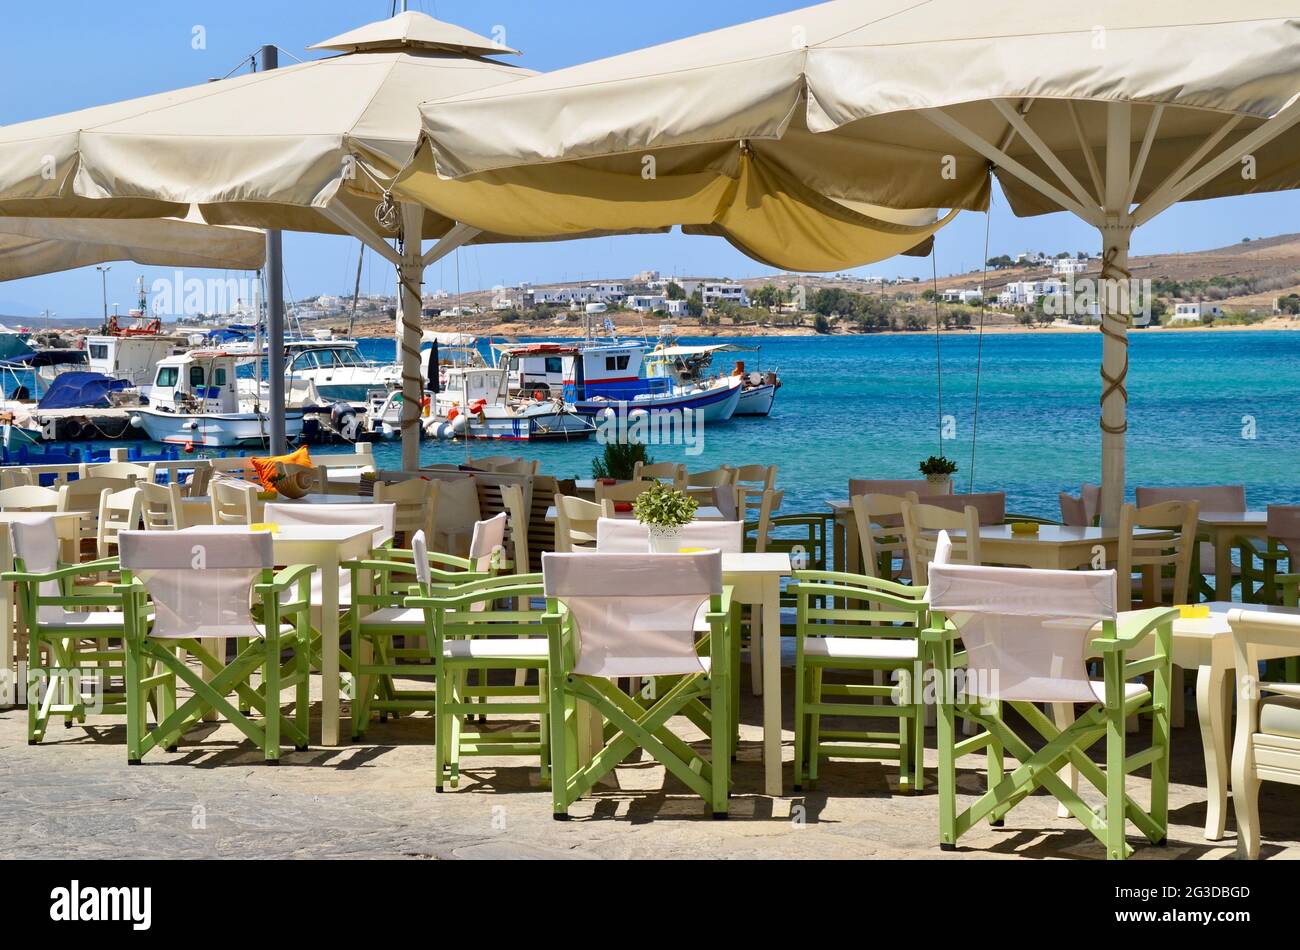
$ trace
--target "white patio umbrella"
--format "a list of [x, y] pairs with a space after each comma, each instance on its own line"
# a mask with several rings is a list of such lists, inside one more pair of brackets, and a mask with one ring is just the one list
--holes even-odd
[[[419, 358], [421, 284], [424, 267], [470, 240], [491, 240], [412, 204], [400, 206], [386, 200], [384, 183], [409, 161], [419, 135], [418, 102], [515, 81], [534, 73], [487, 57], [516, 51], [423, 14], [405, 13], [317, 44], [313, 49], [338, 50], [342, 55], [0, 128], [0, 218], [182, 218], [196, 205], [207, 223], [354, 235], [398, 268], [402, 302], [399, 326], [404, 393], [403, 458], [405, 467], [418, 468], [419, 414], [422, 386]], [[443, 238], [438, 246], [424, 254], [421, 240]], [[399, 250], [387, 242], [397, 236]]]
[[134, 220], [21, 218], [0, 216], [0, 282], [108, 262], [129, 260], [143, 265], [241, 270], [261, 269], [265, 258], [266, 241], [262, 232], [252, 229], [212, 226], [193, 219], [138, 219]]
[[597, 226], [617, 212], [625, 222], [662, 221], [673, 195], [638, 188], [634, 172], [649, 156], [679, 189], [697, 191], [744, 159], [838, 201], [894, 208], [986, 208], [989, 176], [995, 174], [1017, 215], [1068, 210], [1101, 230], [1103, 256], [1102, 346], [1103, 519], [1116, 524], [1124, 493], [1128, 308], [1127, 261], [1132, 231], [1178, 201], [1300, 187], [1300, 20], [1293, 0], [1163, 0], [989, 5], [960, 0], [837, 0], [794, 12], [522, 81], [511, 86], [429, 103], [422, 108], [426, 141], [396, 191], [466, 225], [510, 233], [503, 206], [514, 216], [516, 232]]

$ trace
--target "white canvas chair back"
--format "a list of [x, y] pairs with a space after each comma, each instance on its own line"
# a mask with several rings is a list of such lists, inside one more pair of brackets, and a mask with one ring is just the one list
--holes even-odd
[[409, 540], [415, 532], [424, 532], [427, 538], [435, 534], [439, 491], [441, 482], [414, 478], [392, 484], [376, 482], [373, 495], [375, 503], [392, 504], [395, 510], [393, 530]]
[[967, 654], [966, 689], [969, 699], [1039, 702], [1100, 702], [1103, 698], [1088, 676], [1086, 660], [1097, 623], [1116, 620], [1116, 572], [1051, 571], [935, 563], [928, 568], [928, 599], [932, 610], [944, 614], [958, 629]]
[[554, 498], [556, 513], [556, 548], [558, 553], [567, 553], [579, 548], [594, 546], [597, 539], [597, 521], [603, 517], [612, 518], [615, 514], [613, 502], [593, 503], [580, 498], [556, 493]]
[[849, 479], [849, 498], [859, 495], [888, 495], [904, 497], [911, 491], [921, 497], [950, 494], [952, 490], [952, 483], [951, 479], [935, 483], [925, 479]]
[[34, 485], [21, 485], [0, 489], [0, 510], [9, 511], [42, 512], [53, 512], [59, 509], [61, 493], [53, 489]]
[[140, 526], [143, 499], [139, 488], [134, 487], [116, 492], [105, 490], [101, 496], [98, 512], [97, 535], [97, 548], [100, 559], [110, 557], [117, 546], [119, 533], [126, 530], [137, 530]]
[[980, 525], [1000, 525], [1006, 522], [1006, 497], [1004, 492], [973, 493], [971, 494], [927, 496], [924, 500], [924, 504], [964, 514], [966, 507], [972, 507], [976, 509]]
[[1290, 569], [1294, 572], [1300, 569], [1300, 505], [1269, 505], [1267, 511], [1267, 537], [1286, 548], [1291, 557]]
[[742, 492], [734, 486], [730, 485], [714, 487], [712, 491], [713, 506], [719, 510], [723, 517], [729, 520], [739, 520], [739, 511]]
[[333, 504], [315, 505], [304, 503], [270, 503], [265, 506], [264, 517], [267, 523], [300, 526], [379, 525], [373, 533], [372, 546], [378, 548], [393, 539], [396, 505], [376, 502], [370, 503], [362, 502], [355, 504]]
[[417, 531], [411, 538], [411, 547], [417, 580], [422, 587], [427, 591], [432, 582], [432, 575], [428, 557], [428, 549], [426, 536], [423, 531]]
[[1135, 491], [1136, 506], [1140, 509], [1171, 501], [1197, 502], [1202, 512], [1237, 512], [1246, 510], [1246, 497], [1244, 485], [1211, 485], [1205, 486], [1162, 487], [1138, 487]]
[[[850, 497], [858, 535], [862, 567], [865, 574], [891, 580], [909, 573], [907, 563], [907, 545], [903, 533], [902, 506], [907, 499], [899, 496], [876, 494], [863, 494]], [[887, 555], [891, 570], [883, 575], [881, 565]], [[892, 567], [895, 560], [901, 561], [901, 567], [896, 570]], [[850, 571], [857, 565], [850, 565]]]
[[693, 554], [663, 555], [647, 554], [547, 554], [543, 556], [545, 596], [559, 599], [570, 610], [576, 630], [577, 651], [574, 673], [611, 678], [692, 674], [706, 670], [695, 650], [695, 617], [712, 596], [722, 592], [721, 555], [716, 552]]
[[919, 504], [913, 494], [902, 506], [905, 539], [913, 576], [913, 583], [923, 586], [927, 584], [928, 568], [934, 559], [939, 537], [931, 532], [960, 531], [963, 537], [950, 539], [952, 559], [967, 564], [979, 564], [979, 522], [977, 510], [971, 505], [961, 513], [928, 504]]
[[210, 481], [209, 491], [214, 525], [247, 525], [256, 522], [255, 507], [259, 487], [251, 483], [227, 478], [216, 478]]
[[670, 483], [675, 488], [681, 491], [685, 486], [687, 473], [685, 465], [678, 463], [657, 463], [648, 465], [639, 461], [635, 463], [633, 481], [658, 481]]
[[181, 490], [178, 484], [159, 485], [154, 483], [141, 481], [136, 487], [141, 496], [141, 515], [146, 530], [177, 530], [185, 526], [181, 523]]
[[1070, 526], [1085, 527], [1090, 526], [1092, 522], [1088, 515], [1085, 498], [1072, 496], [1067, 493], [1059, 493], [1059, 499], [1060, 511], [1063, 525]]
[[1080, 496], [1083, 500], [1089, 525], [1094, 524], [1099, 517], [1101, 505], [1101, 486], [1084, 483], [1081, 487]]
[[495, 551], [504, 553], [504, 543], [507, 524], [507, 513], [501, 512], [491, 519], [477, 522], [474, 529], [468, 556], [478, 571], [488, 571], [491, 567]]
[[[31, 573], [49, 573], [59, 568], [60, 545], [54, 518], [44, 514], [32, 514], [10, 523], [12, 546], [15, 559], [21, 560], [25, 571]], [[44, 605], [38, 608], [37, 620], [42, 623], [60, 622], [69, 611], [57, 605]], [[55, 597], [60, 595], [59, 581], [44, 581], [37, 587], [41, 597]]]
[[[681, 547], [705, 550], [716, 550], [725, 554], [742, 552], [744, 541], [744, 524], [740, 522], [697, 521], [684, 526], [681, 530]], [[632, 519], [600, 518], [597, 527], [597, 551], [604, 553], [650, 553], [649, 528]]]
[[[1118, 596], [1120, 610], [1129, 610], [1132, 605], [1132, 574], [1142, 569], [1149, 579], [1142, 597], [1147, 606], [1184, 603], [1188, 599], [1192, 557], [1199, 506], [1196, 501], [1166, 501], [1144, 508], [1126, 504], [1121, 508], [1117, 561], [1118, 574], [1121, 580]], [[1160, 535], [1140, 537], [1134, 534], [1138, 528], [1162, 530]], [[1174, 576], [1172, 586], [1166, 586], [1163, 574], [1166, 567], [1173, 567]], [[1213, 564], [1212, 546], [1209, 564]]]
[[126, 531], [119, 536], [122, 569], [131, 571], [148, 590], [156, 614], [150, 636], [159, 639], [196, 638], [254, 638], [262, 635], [250, 612], [252, 589], [264, 570], [273, 567], [273, 541], [270, 532], [235, 534], [224, 532], [148, 532]]

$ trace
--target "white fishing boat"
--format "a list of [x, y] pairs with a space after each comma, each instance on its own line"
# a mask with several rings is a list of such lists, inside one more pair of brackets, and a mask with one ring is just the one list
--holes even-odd
[[673, 381], [674, 386], [686, 389], [711, 383], [719, 379], [739, 379], [741, 384], [741, 393], [734, 412], [734, 416], [768, 416], [772, 410], [777, 390], [782, 386], [777, 371], [761, 371], [748, 368], [743, 360], [737, 360], [729, 377], [717, 373], [710, 375], [715, 355], [727, 353], [759, 353], [758, 347], [734, 344], [680, 345], [673, 339], [669, 327], [668, 334], [646, 358], [646, 373], [649, 378], [667, 378]]
[[290, 386], [299, 381], [312, 384], [324, 401], [362, 403], [373, 390], [400, 387], [401, 377], [400, 369], [396, 364], [371, 361], [359, 355], [356, 340], [326, 339], [286, 341], [286, 381]]
[[[235, 366], [242, 356], [221, 351], [191, 351], [161, 359], [149, 390], [148, 405], [132, 411], [131, 424], [145, 432], [152, 441], [215, 448], [233, 448], [266, 444], [270, 430], [270, 406], [261, 411], [241, 411]], [[285, 408], [284, 413], [286, 437], [292, 441], [302, 436], [303, 409]]]
[[509, 441], [577, 440], [587, 438], [597, 430], [595, 424], [558, 396], [554, 398], [510, 395], [510, 361], [498, 366], [461, 366], [447, 368], [443, 373], [444, 382], [441, 391], [427, 394], [430, 412], [424, 422], [425, 434], [442, 439], [466, 438]]

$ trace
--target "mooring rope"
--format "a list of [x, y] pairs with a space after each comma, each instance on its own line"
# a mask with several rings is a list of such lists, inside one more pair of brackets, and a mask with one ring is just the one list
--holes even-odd
[[[1102, 316], [1101, 331], [1104, 336], [1121, 344], [1124, 348], [1124, 364], [1118, 375], [1113, 377], [1107, 370], [1103, 360], [1101, 374], [1105, 385], [1101, 398], [1101, 405], [1104, 409], [1108, 398], [1117, 393], [1127, 402], [1128, 395], [1126, 385], [1130, 362], [1129, 357], [1129, 340], [1127, 334], [1128, 314], [1114, 314], [1108, 306]], [[1130, 271], [1120, 266], [1116, 261], [1121, 251], [1116, 247], [1105, 249], [1101, 274], [1101, 284], [1104, 289], [1117, 280], [1130, 281], [1132, 276]], [[1114, 435], [1124, 435], [1129, 428], [1127, 419], [1119, 426], [1110, 425], [1103, 417], [1100, 423], [1103, 432]], [[1107, 321], [1118, 321], [1125, 331], [1117, 331]], [[1114, 299], [1118, 301], [1120, 295], [1116, 294]]]

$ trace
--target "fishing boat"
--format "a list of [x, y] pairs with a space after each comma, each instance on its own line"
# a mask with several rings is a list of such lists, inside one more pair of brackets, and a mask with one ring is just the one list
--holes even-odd
[[[242, 355], [218, 351], [199, 351], [195, 350], [161, 359], [149, 390], [147, 405], [132, 411], [129, 422], [157, 442], [217, 448], [231, 448], [266, 444], [270, 430], [270, 406], [264, 411], [241, 411], [235, 368]], [[296, 441], [302, 434], [304, 410], [300, 408], [284, 408], [286, 438]]]
[[13, 328], [0, 324], [0, 360], [8, 361], [32, 353], [32, 347], [29, 342], [30, 330], [25, 327]]
[[501, 351], [513, 354], [519, 367], [515, 387], [520, 393], [548, 398], [554, 394], [573, 404], [578, 413], [592, 417], [646, 411], [652, 413], [693, 411], [706, 423], [726, 422], [735, 414], [743, 389], [743, 379], [730, 377], [680, 384], [668, 376], [649, 377], [642, 371], [649, 344], [612, 340], [565, 344], [548, 343], [509, 347]]
[[[688, 388], [709, 382], [714, 357], [719, 354], [742, 353], [759, 353], [759, 347], [729, 343], [705, 345], [680, 345], [669, 335], [646, 358], [646, 370], [648, 378], [670, 378], [678, 388]], [[745, 361], [737, 360], [730, 376], [741, 380], [742, 389], [734, 416], [770, 416], [777, 390], [782, 386], [779, 376], [773, 369], [765, 372], [747, 368]]]
[[312, 384], [323, 400], [333, 402], [364, 403], [372, 390], [400, 387], [401, 377], [398, 365], [367, 360], [358, 353], [358, 343], [354, 340], [327, 339], [288, 340], [285, 345], [286, 379], [289, 384], [299, 381]]
[[[426, 391], [423, 427], [426, 435], [442, 439], [465, 438], [510, 441], [564, 441], [586, 439], [596, 431], [595, 423], [558, 394], [548, 397], [525, 396], [512, 391], [511, 378], [516, 369], [516, 359], [507, 349], [496, 366], [476, 365], [472, 362], [456, 365], [437, 363], [431, 356], [430, 365], [438, 367], [439, 383], [436, 391]], [[379, 424], [390, 438], [400, 434], [401, 393], [394, 393], [379, 414]]]

